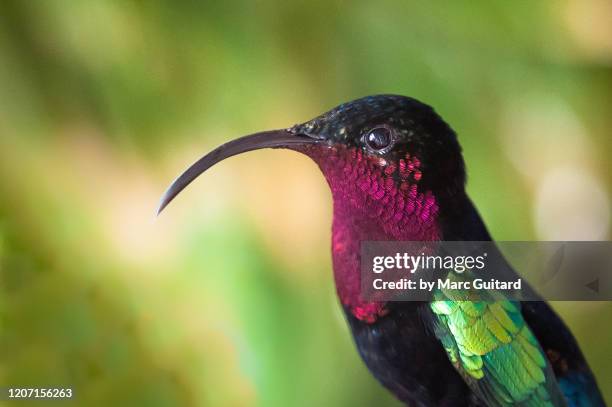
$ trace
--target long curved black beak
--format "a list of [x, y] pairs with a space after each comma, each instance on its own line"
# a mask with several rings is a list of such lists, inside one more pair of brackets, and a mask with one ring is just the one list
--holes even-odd
[[160, 201], [157, 212], [158, 216], [164, 208], [189, 184], [200, 175], [215, 164], [227, 158], [241, 153], [264, 148], [286, 148], [300, 145], [313, 144], [321, 141], [321, 140], [295, 133], [288, 129], [261, 132], [245, 136], [221, 145], [195, 162], [174, 181], [166, 191]]

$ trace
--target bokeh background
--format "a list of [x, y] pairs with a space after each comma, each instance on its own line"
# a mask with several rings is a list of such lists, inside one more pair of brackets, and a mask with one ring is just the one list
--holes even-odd
[[[608, 239], [610, 235], [612, 91], [612, 2], [605, 0], [425, 2], [269, 1], [186, 2], [109, 0], [91, 1], [2, 1], [0, 11], [0, 385], [72, 386], [77, 394], [72, 405], [223, 406], [399, 406], [368, 374], [358, 357], [337, 306], [331, 277], [329, 248], [331, 212], [330, 194], [315, 165], [294, 152], [265, 150], [236, 157], [215, 167], [177, 199], [158, 220], [153, 216], [158, 199], [170, 181], [200, 155], [228, 139], [262, 129], [285, 127], [310, 118], [342, 102], [372, 93], [408, 94], [434, 106], [458, 132], [468, 165], [469, 191], [496, 239]], [[606, 396], [612, 402], [611, 303], [555, 303], [556, 307], [576, 334]]]

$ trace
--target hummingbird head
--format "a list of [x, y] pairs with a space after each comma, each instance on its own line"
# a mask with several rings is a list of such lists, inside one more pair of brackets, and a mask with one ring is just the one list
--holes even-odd
[[379, 95], [366, 97], [341, 105], [312, 120], [288, 129], [293, 134], [320, 141], [291, 147], [309, 156], [318, 164], [331, 187], [334, 199], [336, 216], [353, 214], [353, 222], [371, 218], [378, 224], [379, 235], [370, 227], [368, 240], [391, 238], [407, 240], [427, 240], [435, 236], [423, 232], [435, 219], [441, 206], [452, 207], [454, 198], [464, 194], [465, 172], [461, 149], [454, 132], [431, 107], [411, 98], [393, 95]]
[[[377, 219], [381, 222], [390, 222], [389, 235], [396, 238], [419, 237], [398, 233], [407, 229], [401, 220], [408, 221], [412, 215], [419, 215], [423, 221], [431, 220], [441, 204], [449, 203], [456, 195], [464, 193], [465, 171], [460, 147], [454, 132], [429, 106], [411, 98], [394, 95], [379, 95], [365, 97], [341, 105], [311, 120], [287, 129], [260, 132], [231, 141], [215, 149], [197, 161], [175, 180], [161, 199], [158, 212], [162, 211], [174, 197], [200, 174], [225, 158], [248, 151], [264, 148], [287, 148], [306, 154], [318, 164], [331, 187], [336, 209], [351, 211], [356, 217]], [[402, 229], [393, 231], [393, 224]]]
[[357, 319], [371, 323], [388, 311], [384, 303], [363, 301], [360, 294], [360, 244], [366, 240], [433, 241], [443, 239], [444, 213], [448, 217], [464, 200], [465, 169], [460, 147], [454, 132], [430, 107], [412, 98], [392, 95], [381, 95], [362, 98], [339, 106], [307, 122], [285, 129], [257, 133], [231, 141], [215, 149], [197, 161], [175, 180], [161, 199], [158, 214], [183, 189], [200, 174], [221, 160], [247, 151], [265, 148], [287, 148], [306, 154], [317, 163], [331, 188], [334, 204], [332, 232], [332, 254], [337, 291], [343, 306]]

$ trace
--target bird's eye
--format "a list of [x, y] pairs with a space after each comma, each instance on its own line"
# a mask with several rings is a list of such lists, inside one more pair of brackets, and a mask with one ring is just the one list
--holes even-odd
[[376, 153], [384, 153], [390, 150], [393, 146], [395, 140], [392, 132], [389, 128], [385, 127], [377, 127], [368, 131], [364, 136], [364, 142], [368, 149]]

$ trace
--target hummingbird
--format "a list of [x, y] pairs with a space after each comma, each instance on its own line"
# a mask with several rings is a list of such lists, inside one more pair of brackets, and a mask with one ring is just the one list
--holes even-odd
[[360, 356], [374, 377], [401, 401], [412, 406], [605, 406], [595, 379], [574, 337], [558, 315], [543, 301], [516, 301], [509, 299], [458, 301], [448, 298], [433, 298], [429, 301], [370, 301], [360, 296], [360, 243], [366, 241], [491, 241], [491, 236], [465, 189], [466, 171], [458, 136], [431, 107], [413, 98], [396, 95], [374, 95], [344, 103], [309, 121], [283, 129], [260, 132], [229, 141], [200, 158], [173, 182], [161, 199], [158, 214], [193, 180], [213, 165], [229, 157], [249, 151], [266, 148], [290, 149], [310, 157], [319, 167], [331, 190], [333, 201], [331, 244], [333, 272], [337, 295]]

